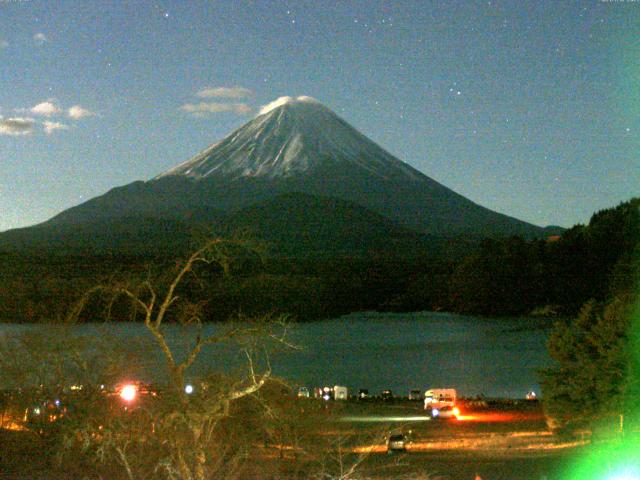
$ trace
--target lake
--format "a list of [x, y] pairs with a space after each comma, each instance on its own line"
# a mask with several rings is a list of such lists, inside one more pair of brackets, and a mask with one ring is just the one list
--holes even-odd
[[[454, 387], [463, 395], [475, 396], [523, 398], [528, 391], [540, 389], [537, 371], [551, 363], [545, 347], [550, 325], [549, 319], [529, 318], [502, 318], [498, 319], [429, 312], [396, 314], [364, 312], [352, 314], [335, 319], [294, 325], [290, 339], [302, 349], [277, 353], [272, 358], [273, 373], [289, 380], [292, 384], [309, 386], [346, 385], [353, 392], [365, 387], [372, 394], [378, 394], [383, 389], [390, 389], [397, 395], [407, 395], [410, 389]], [[132, 349], [138, 348], [136, 342], [152, 338], [142, 324], [111, 324], [104, 326], [92, 324], [72, 327], [75, 333], [94, 335], [108, 329], [124, 344], [131, 340]], [[228, 370], [241, 366], [242, 358], [235, 348], [210, 348], [200, 358], [195, 373], [221, 366]], [[46, 326], [0, 324], [0, 335], [33, 329], [54, 328]], [[168, 325], [167, 329], [175, 347], [180, 351], [183, 327]], [[159, 360], [148, 354], [144, 360], [150, 373]], [[209, 324], [205, 330], [212, 331], [219, 327]]]

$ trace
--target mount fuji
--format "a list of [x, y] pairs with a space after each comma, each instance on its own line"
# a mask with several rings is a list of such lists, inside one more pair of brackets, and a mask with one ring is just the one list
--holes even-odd
[[[398, 159], [354, 128], [328, 108], [313, 98], [304, 97], [282, 97], [263, 108], [258, 116], [190, 159], [147, 181], [138, 181], [118, 188], [64, 211], [42, 224], [0, 234], [0, 247], [37, 244], [36, 238], [49, 245], [61, 242], [72, 248], [74, 237], [90, 235], [101, 238], [105, 247], [123, 242], [118, 233], [127, 236], [147, 235], [146, 240], [163, 237], [163, 229], [175, 234], [198, 222], [219, 226], [239, 223], [238, 218], [244, 218], [244, 226], [251, 226], [249, 211], [272, 218], [287, 218], [298, 194], [306, 205], [313, 203], [314, 218], [318, 219], [319, 209], [325, 212], [327, 225], [340, 220], [340, 212], [347, 210], [379, 226], [384, 225], [395, 232], [390, 236], [402, 236], [404, 232], [441, 237], [470, 236], [477, 237], [519, 235], [529, 238], [549, 235], [548, 230], [484, 208], [432, 179]], [[298, 222], [296, 228], [305, 228], [304, 222]]]

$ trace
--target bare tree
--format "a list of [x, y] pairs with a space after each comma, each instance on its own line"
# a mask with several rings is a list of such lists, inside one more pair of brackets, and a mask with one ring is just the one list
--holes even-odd
[[[89, 300], [99, 294], [106, 299], [107, 309], [120, 297], [130, 299], [133, 314], [142, 319], [168, 374], [167, 384], [151, 388], [126, 407], [116, 396], [99, 393], [91, 397], [91, 405], [82, 405], [79, 396], [74, 397], [74, 411], [67, 414], [64, 421], [58, 422], [63, 461], [68, 458], [77, 461], [79, 451], [84, 453], [84, 463], [113, 478], [161, 478], [196, 480], [238, 476], [247, 466], [254, 439], [241, 436], [242, 424], [250, 420], [246, 415], [260, 416], [249, 404], [258, 402], [256, 393], [273, 378], [270, 357], [275, 349], [293, 347], [288, 341], [287, 317], [266, 315], [259, 318], [238, 317], [233, 321], [214, 327], [204, 326], [204, 300], [194, 300], [188, 286], [198, 281], [199, 268], [209, 265], [217, 266], [222, 275], [230, 275], [232, 256], [241, 250], [255, 252], [253, 243], [242, 240], [213, 239], [208, 241], [177, 266], [167, 281], [162, 282], [149, 276], [141, 281], [113, 281], [90, 288], [70, 311], [67, 320], [72, 324], [78, 321]], [[36, 384], [69, 382], [64, 365], [72, 357], [86, 372], [98, 370], [86, 363], [82, 351], [60, 345], [69, 338], [60, 338], [47, 344], [46, 340], [37, 345], [22, 344], [22, 358], [32, 350], [47, 351], [55, 346], [56, 358], [60, 358], [59, 378], [52, 380], [35, 379]], [[244, 369], [228, 374], [224, 364], [216, 363], [215, 348], [232, 345], [244, 360]], [[191, 371], [199, 358], [206, 358], [213, 372], [199, 378]], [[186, 349], [177, 348], [173, 337], [176, 324], [182, 326], [181, 331], [185, 336]], [[86, 391], [94, 390], [91, 384], [95, 379], [84, 377]], [[194, 392], [185, 390], [188, 378], [193, 382]]]
[[[357, 445], [380, 445], [380, 432], [362, 437], [345, 432], [328, 437], [324, 434], [332, 420], [322, 405], [312, 401], [298, 400], [282, 391], [287, 386], [272, 374], [271, 355], [280, 348], [297, 348], [288, 341], [287, 317], [266, 315], [258, 318], [239, 317], [222, 325], [205, 325], [205, 304], [191, 289], [213, 266], [220, 275], [231, 275], [231, 256], [241, 249], [252, 250], [250, 242], [216, 239], [207, 242], [174, 268], [164, 280], [148, 276], [139, 280], [112, 280], [88, 289], [66, 318], [71, 326], [78, 322], [88, 301], [100, 294], [108, 314], [114, 303], [128, 298], [134, 317], [142, 320], [149, 339], [134, 346], [142, 358], [158, 358], [166, 371], [166, 382], [149, 388], [134, 402], [125, 405], [119, 397], [99, 388], [100, 384], [114, 384], [123, 377], [136, 378], [141, 369], [123, 374], [130, 366], [130, 338], [107, 336], [108, 324], [98, 337], [76, 334], [77, 329], [58, 327], [48, 335], [36, 332], [2, 343], [0, 369], [18, 385], [56, 386], [83, 385], [83, 389], [62, 401], [73, 407], [54, 424], [52, 445], [58, 449], [58, 457], [66, 468], [80, 470], [84, 476], [128, 479], [155, 478], [182, 480], [260, 478], [304, 478], [354, 480], [363, 478], [363, 466], [374, 450]], [[235, 350], [243, 360], [233, 373], [228, 370], [217, 355], [221, 348]], [[213, 367], [209, 373], [197, 374], [203, 359]], [[184, 336], [179, 346], [176, 341], [177, 327]], [[194, 391], [185, 389], [189, 381]]]
[[[181, 298], [179, 291], [187, 276], [193, 274], [198, 264], [217, 264], [225, 275], [229, 275], [232, 250], [240, 248], [251, 250], [253, 243], [240, 240], [213, 239], [207, 242], [180, 264], [168, 286], [162, 291], [148, 279], [137, 285], [118, 284], [111, 287], [113, 294], [127, 296], [143, 315], [145, 328], [151, 333], [156, 345], [162, 353], [169, 376], [169, 386], [150, 418], [151, 438], [144, 438], [145, 445], [156, 444], [156, 450], [162, 451], [154, 468], [155, 472], [164, 472], [168, 478], [203, 480], [223, 468], [227, 476], [231, 474], [231, 466], [237, 470], [242, 448], [218, 448], [226, 442], [224, 437], [233, 422], [227, 421], [232, 413], [232, 405], [242, 399], [251, 396], [261, 389], [272, 375], [269, 354], [274, 345], [288, 345], [286, 318], [266, 316], [258, 319], [240, 318], [216, 329], [214, 333], [206, 334], [203, 327], [203, 303]], [[194, 397], [185, 391], [187, 373], [208, 346], [234, 342], [246, 360], [246, 372], [234, 379], [217, 373], [216, 378], [203, 379]], [[172, 348], [163, 325], [171, 311], [173, 319], [188, 328], [190, 344], [182, 356]], [[117, 436], [111, 439], [120, 462], [127, 471], [129, 478], [133, 478], [134, 470], [127, 459], [127, 448], [131, 448], [131, 442], [121, 445]]]
[[372, 455], [380, 451], [380, 447], [384, 444], [384, 439], [389, 434], [387, 430], [376, 431], [358, 434], [348, 433], [341, 433], [331, 438], [329, 443], [322, 451], [316, 466], [310, 477], [316, 480], [364, 480], [368, 478], [365, 473], [365, 464]]

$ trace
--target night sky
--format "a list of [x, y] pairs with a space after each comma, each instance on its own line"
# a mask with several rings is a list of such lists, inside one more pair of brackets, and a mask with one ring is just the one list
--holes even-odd
[[0, 0], [0, 230], [34, 224], [114, 187], [153, 176], [185, 160], [255, 116], [261, 106], [283, 95], [315, 97], [400, 159], [479, 204], [536, 224], [569, 226], [587, 222], [592, 213], [640, 194], [640, 1], [563, 1], [559, 0], [458, 2], [282, 2], [271, 0], [253, 2]]

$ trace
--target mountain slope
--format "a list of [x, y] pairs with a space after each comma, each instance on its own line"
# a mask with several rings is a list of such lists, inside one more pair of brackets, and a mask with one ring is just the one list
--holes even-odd
[[0, 234], [0, 252], [24, 252], [28, 253], [96, 255], [107, 254], [164, 254], [170, 252], [182, 252], [189, 247], [190, 238], [195, 224], [186, 220], [132, 215], [119, 217], [102, 218], [76, 223], [46, 223], [26, 228], [11, 230]]
[[435, 256], [449, 251], [451, 247], [446, 240], [432, 237], [403, 228], [388, 219], [361, 206], [342, 200], [299, 193], [286, 193], [225, 215], [217, 211], [203, 209], [181, 219], [140, 216], [106, 218], [74, 224], [68, 223], [49, 223], [25, 229], [17, 229], [0, 235], [0, 251], [53, 252], [67, 254], [186, 254], [191, 246], [204, 234], [210, 231], [212, 235], [231, 236], [239, 232], [266, 244], [268, 255], [279, 257], [362, 257], [382, 254], [405, 258]]
[[400, 227], [389, 219], [350, 202], [328, 197], [320, 197], [299, 193], [287, 193], [233, 213], [221, 219], [217, 229], [224, 234], [230, 234], [236, 231], [247, 231], [254, 237], [264, 240], [273, 254], [298, 257], [339, 256], [356, 256], [361, 257], [373, 254], [391, 254], [395, 256], [410, 257], [439, 254], [447, 244], [443, 239], [435, 238]]

